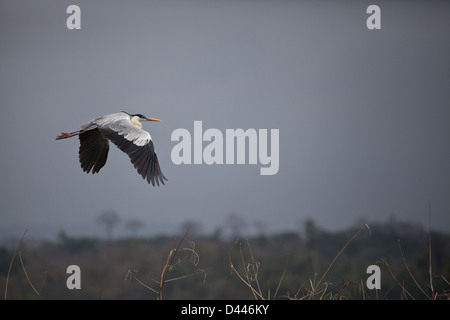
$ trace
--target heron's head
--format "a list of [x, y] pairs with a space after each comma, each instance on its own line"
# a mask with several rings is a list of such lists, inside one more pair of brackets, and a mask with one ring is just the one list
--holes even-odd
[[150, 118], [145, 116], [141, 114], [131, 114], [125, 111], [121, 111], [129, 115], [131, 118], [140, 122], [141, 121], [153, 121], [160, 122], [161, 120], [154, 118]]
[[141, 114], [134, 114], [136, 115], [132, 115], [132, 117], [134, 116], [138, 117], [138, 120], [141, 121], [153, 121], [160, 122], [161, 120], [154, 118], [147, 117]]

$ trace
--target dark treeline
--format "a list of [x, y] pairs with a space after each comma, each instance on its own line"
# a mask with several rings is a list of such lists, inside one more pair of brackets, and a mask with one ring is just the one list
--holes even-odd
[[[383, 223], [335, 232], [327, 232], [318, 227], [311, 221], [305, 221], [303, 233], [292, 232], [269, 235], [262, 234], [246, 238], [236, 236], [224, 237], [215, 233], [211, 235], [198, 235], [194, 232], [174, 236], [107, 238], [70, 237], [62, 231], [56, 241], [33, 241], [26, 238], [21, 242], [3, 244], [0, 248], [0, 297], [10, 299], [255, 299], [450, 299], [450, 235], [437, 232], [428, 232], [422, 228], [405, 223]], [[366, 282], [369, 276], [366, 268], [372, 264], [380, 267], [381, 289], [368, 289]], [[69, 265], [77, 265], [80, 269], [80, 289], [69, 290], [66, 283], [71, 274], [66, 272]]]

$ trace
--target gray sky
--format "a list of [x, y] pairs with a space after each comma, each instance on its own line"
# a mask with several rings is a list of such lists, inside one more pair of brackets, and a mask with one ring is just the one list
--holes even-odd
[[[53, 237], [62, 229], [72, 235], [105, 234], [96, 220], [100, 212], [111, 209], [117, 211], [122, 220], [139, 219], [145, 224], [141, 235], [177, 231], [185, 220], [200, 221], [206, 233], [224, 224], [229, 214], [236, 213], [252, 224], [260, 220], [269, 231], [295, 230], [301, 221], [310, 218], [326, 229], [335, 230], [360, 222], [385, 221], [393, 214], [400, 220], [422, 224], [428, 223], [428, 202], [431, 201], [433, 229], [450, 231], [450, 3], [446, 1], [138, 1], [0, 1], [0, 135], [1, 158], [0, 167], [0, 237], [19, 236], [28, 228], [28, 235]], [[55, 142], [56, 135], [63, 131], [73, 131], [94, 118], [122, 110], [162, 119], [161, 123], [146, 123], [144, 128], [151, 133], [163, 172], [169, 180], [165, 187], [153, 188], [138, 175], [126, 155], [112, 145], [107, 163], [97, 176], [84, 174], [78, 162], [78, 138]], [[260, 176], [259, 165], [174, 165], [171, 159], [171, 150], [178, 143], [171, 141], [172, 131], [184, 127], [193, 134], [193, 120], [203, 120], [203, 128], [232, 129], [280, 129], [280, 168], [275, 176]], [[68, 30], [66, 9], [71, 3], [81, 7], [81, 30]], [[381, 30], [368, 30], [366, 8], [377, 3], [381, 9]]]

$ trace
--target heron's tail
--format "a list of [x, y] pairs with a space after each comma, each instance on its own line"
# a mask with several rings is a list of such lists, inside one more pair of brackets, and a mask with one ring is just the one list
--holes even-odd
[[84, 130], [77, 130], [79, 131], [75, 131], [70, 133], [64, 133], [64, 132], [57, 136], [56, 139], [57, 140], [59, 140], [68, 138], [79, 135], [80, 134], [86, 131]]

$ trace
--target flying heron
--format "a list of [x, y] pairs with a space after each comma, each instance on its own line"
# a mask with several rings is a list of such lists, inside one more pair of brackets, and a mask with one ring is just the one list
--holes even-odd
[[109, 140], [130, 157], [131, 161], [141, 176], [154, 186], [164, 182], [167, 178], [162, 173], [150, 134], [146, 131], [142, 129], [142, 121], [160, 121], [159, 119], [151, 118], [145, 116], [141, 114], [130, 114], [122, 110], [121, 112], [110, 114], [95, 119], [80, 128], [80, 130], [68, 133], [61, 133], [55, 140], [65, 139], [75, 136], [79, 136], [80, 143], [79, 154], [79, 158], [82, 170], [88, 173], [92, 170], [93, 174], [98, 173], [105, 164], [107, 159], [109, 148]]

